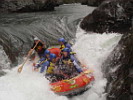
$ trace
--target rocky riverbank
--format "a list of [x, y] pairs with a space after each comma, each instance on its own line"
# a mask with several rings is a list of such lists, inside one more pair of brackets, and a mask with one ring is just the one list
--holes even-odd
[[65, 4], [76, 3], [81, 3], [82, 0], [63, 0], [64, 5]]
[[62, 4], [62, 0], [1, 0], [0, 3], [0, 12], [28, 12], [43, 11], [49, 11], [54, 10], [54, 7], [59, 5]]
[[133, 32], [131, 32], [131, 33], [123, 35], [123, 36], [119, 43], [115, 48], [114, 50], [110, 55], [103, 65], [103, 71], [105, 74], [106, 79], [107, 77], [108, 83], [106, 89], [107, 94], [108, 92], [107, 99], [108, 100], [132, 100], [133, 98], [133, 67], [133, 45]]

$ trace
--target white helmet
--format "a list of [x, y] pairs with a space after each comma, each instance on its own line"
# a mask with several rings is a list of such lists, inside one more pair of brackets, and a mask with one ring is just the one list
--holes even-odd
[[35, 36], [34, 41], [39, 40], [39, 39], [40, 38], [36, 37]]

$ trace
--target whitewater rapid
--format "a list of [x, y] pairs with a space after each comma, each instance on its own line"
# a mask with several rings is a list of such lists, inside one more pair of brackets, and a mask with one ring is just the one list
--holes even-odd
[[107, 33], [99, 34], [93, 33], [87, 34], [82, 30], [79, 27], [77, 30], [76, 39], [76, 43], [72, 46], [73, 50], [77, 53], [77, 58], [78, 56], [79, 61], [86, 65], [86, 66], [94, 71], [95, 81], [91, 88], [86, 92], [82, 95], [73, 97], [74, 98], [68, 98], [64, 96], [60, 96], [56, 95], [51, 91], [50, 92], [49, 82], [44, 78], [43, 74], [41, 74], [37, 72], [33, 72], [32, 69], [32, 62], [28, 61], [24, 67], [24, 69], [21, 74], [18, 74], [17, 71], [18, 67], [15, 68], [11, 70], [4, 70], [8, 73], [4, 76], [0, 77], [0, 100], [54, 100], [70, 100], [68, 99], [75, 100], [106, 100], [105, 86], [106, 86], [107, 81], [103, 76], [101, 66], [103, 62], [107, 57], [113, 49], [118, 43], [122, 35], [115, 33], [105, 34]]

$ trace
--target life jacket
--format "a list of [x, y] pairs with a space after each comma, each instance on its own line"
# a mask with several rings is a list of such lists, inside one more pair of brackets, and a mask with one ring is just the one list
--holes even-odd
[[63, 50], [66, 46], [64, 44], [60, 46], [60, 50]]
[[50, 63], [49, 67], [48, 67], [46, 72], [48, 73], [46, 74], [53, 74], [54, 72], [55, 64], [51, 62]]
[[63, 57], [62, 60], [63, 64], [68, 64], [72, 63], [71, 58], [70, 60], [70, 56], [66, 57]]
[[54, 54], [58, 57], [60, 57], [60, 52], [62, 51], [58, 48], [52, 48], [47, 50], [51, 51], [49, 52]]
[[73, 62], [72, 61], [70, 56], [62, 58], [62, 66], [60, 66], [60, 70], [66, 75], [71, 76], [72, 73], [75, 72], [76, 72], [76, 70]]
[[[35, 48], [36, 51], [41, 50], [43, 47], [43, 45], [40, 41]], [[36, 44], [35, 41], [33, 45], [31, 48], [32, 50]]]
[[44, 48], [41, 46], [37, 46], [37, 49], [36, 49], [38, 52], [42, 50]]

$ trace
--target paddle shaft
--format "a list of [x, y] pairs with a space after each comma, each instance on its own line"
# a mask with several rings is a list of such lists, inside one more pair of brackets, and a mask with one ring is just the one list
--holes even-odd
[[30, 53], [30, 54], [28, 54], [26, 59], [23, 63], [21, 67], [21, 71], [19, 72], [21, 72], [23, 67], [29, 58], [31, 54], [36, 47], [38, 44], [39, 42], [39, 40], [33, 48], [31, 52]]
[[92, 72], [92, 70], [88, 70], [83, 72], [82, 73], [75, 77], [69, 80], [72, 80], [76, 78], [85, 74], [88, 74]]

